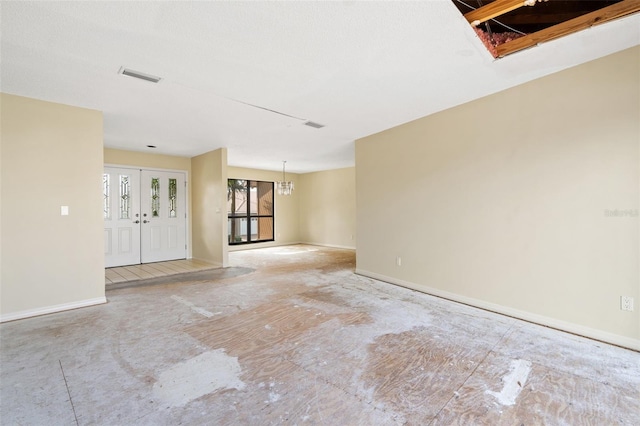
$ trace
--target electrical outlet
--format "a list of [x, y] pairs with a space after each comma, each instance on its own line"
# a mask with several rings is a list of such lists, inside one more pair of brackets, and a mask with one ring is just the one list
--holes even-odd
[[633, 297], [627, 296], [621, 296], [621, 310], [626, 311], [633, 311], [634, 309], [634, 301]]
[[401, 257], [398, 256], [396, 259], [396, 262], [397, 266], [401, 266], [402, 265], [402, 261]]

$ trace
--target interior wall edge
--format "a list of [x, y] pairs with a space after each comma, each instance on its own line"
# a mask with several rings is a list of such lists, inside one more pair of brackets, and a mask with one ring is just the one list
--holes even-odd
[[418, 291], [423, 293], [504, 315], [573, 334], [640, 352], [640, 339], [635, 339], [576, 324], [529, 312], [520, 310], [449, 292], [411, 282], [356, 268], [355, 273], [364, 276], [395, 285]]
[[23, 319], [49, 314], [98, 305], [107, 303], [106, 297], [99, 297], [97, 298], [87, 299], [74, 302], [55, 305], [32, 309], [0, 315], [0, 323], [8, 322]]

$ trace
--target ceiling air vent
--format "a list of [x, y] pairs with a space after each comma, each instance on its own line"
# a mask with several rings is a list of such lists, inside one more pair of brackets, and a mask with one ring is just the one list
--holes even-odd
[[155, 76], [137, 71], [132, 70], [121, 67], [118, 73], [128, 76], [136, 78], [154, 83], [158, 83], [161, 79], [160, 77]]
[[304, 125], [318, 129], [321, 128], [325, 127], [326, 126], [315, 122], [309, 121], [308, 121], [304, 123]]

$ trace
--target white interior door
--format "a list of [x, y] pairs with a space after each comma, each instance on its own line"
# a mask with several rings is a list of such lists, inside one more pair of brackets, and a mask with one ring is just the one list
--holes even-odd
[[105, 266], [107, 267], [136, 264], [140, 263], [140, 235], [141, 229], [139, 188], [140, 190], [140, 170], [117, 168], [105, 168], [103, 176], [103, 202]]
[[141, 262], [145, 263], [186, 258], [186, 196], [185, 173], [176, 172], [141, 170]]
[[158, 171], [105, 167], [103, 178], [105, 267], [112, 267], [186, 258], [186, 233], [187, 229], [186, 194], [186, 174], [178, 172]]

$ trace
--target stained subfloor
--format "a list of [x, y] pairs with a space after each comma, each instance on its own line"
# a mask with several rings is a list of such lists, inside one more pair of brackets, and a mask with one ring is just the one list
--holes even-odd
[[640, 424], [640, 353], [627, 350], [448, 301], [353, 274], [354, 251], [300, 245], [231, 253], [232, 267], [109, 286], [108, 304], [1, 324], [0, 423], [10, 425], [268, 425], [275, 424], [358, 425], [428, 424], [439, 425], [593, 425]]

